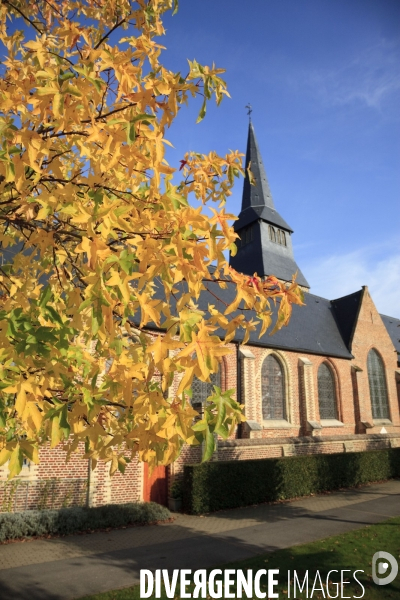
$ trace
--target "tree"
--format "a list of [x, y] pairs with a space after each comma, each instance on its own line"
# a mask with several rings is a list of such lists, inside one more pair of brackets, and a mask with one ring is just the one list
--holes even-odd
[[[2, 259], [0, 273], [0, 465], [9, 460], [10, 477], [20, 472], [24, 457], [37, 463], [39, 446], [64, 444], [68, 455], [85, 441], [87, 457], [111, 462], [111, 472], [122, 470], [133, 455], [152, 464], [167, 464], [177, 458], [184, 443], [195, 444], [205, 441], [204, 460], [212, 456], [215, 432], [224, 437], [244, 418], [231, 390], [223, 393], [216, 387], [199, 422], [189, 400], [193, 376], [205, 381], [218, 369], [218, 358], [230, 352], [228, 345], [238, 327], [246, 329], [246, 337], [256, 324], [246, 319], [246, 309], [256, 310], [264, 334], [271, 321], [270, 301], [280, 301], [276, 329], [288, 323], [292, 303], [302, 303], [300, 291], [294, 282], [289, 288], [273, 278], [246, 277], [229, 268], [223, 251], [235, 251], [235, 235], [223, 207], [236, 177], [244, 174], [241, 154], [232, 151], [224, 157], [187, 152], [178, 171], [165, 160], [166, 132], [190, 96], [204, 97], [198, 120], [204, 118], [207, 102], [214, 96], [218, 104], [227, 93], [221, 69], [190, 62], [187, 75], [169, 72], [159, 60], [163, 48], [155, 39], [164, 34], [161, 16], [168, 10], [177, 11], [177, 0], [38, 0], [1, 0], [1, 39], [8, 52], [1, 73], [0, 232]], [[222, 287], [235, 286], [235, 301], [221, 313], [212, 306], [206, 314], [195, 303], [209, 281]], [[209, 219], [201, 206], [211, 202], [217, 205]], [[174, 376], [181, 377], [177, 393], [170, 392]], [[164, 295], [155, 297], [155, 281], [161, 283]], [[227, 333], [223, 338], [215, 336], [217, 326]], [[162, 328], [163, 333], [149, 333], [149, 326]], [[172, 309], [172, 299], [177, 301], [177, 314]], [[182, 281], [186, 287], [177, 299]], [[191, 196], [199, 207], [188, 204]]]

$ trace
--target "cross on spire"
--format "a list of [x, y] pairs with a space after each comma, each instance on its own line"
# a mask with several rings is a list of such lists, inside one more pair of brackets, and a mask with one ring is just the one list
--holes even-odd
[[251, 114], [253, 110], [251, 105], [250, 103], [244, 108], [248, 109], [247, 115], [249, 116], [249, 122], [251, 122]]

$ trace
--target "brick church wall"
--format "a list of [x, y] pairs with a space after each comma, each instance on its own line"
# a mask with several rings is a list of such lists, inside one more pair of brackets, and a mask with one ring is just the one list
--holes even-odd
[[[397, 431], [400, 426], [399, 399], [396, 377], [398, 377], [397, 356], [391, 339], [374, 304], [367, 287], [364, 287], [362, 301], [355, 329], [351, 350], [354, 356], [353, 364], [357, 369], [358, 396], [357, 400], [362, 421], [374, 425], [368, 428], [368, 433], [378, 433], [384, 426], [388, 433]], [[385, 371], [391, 423], [374, 422], [372, 415], [371, 404], [367, 367], [367, 357], [370, 349], [375, 349], [382, 359]]]
[[[351, 347], [352, 359], [337, 358], [287, 350], [230, 344], [231, 354], [221, 359], [221, 384], [223, 391], [235, 389], [234, 397], [243, 404], [247, 422], [233, 432], [228, 440], [218, 439], [212, 461], [241, 460], [318, 453], [349, 452], [400, 446], [400, 373], [394, 346], [370, 296], [368, 289], [364, 287]], [[53, 449], [47, 447], [40, 450], [40, 465], [25, 465], [18, 479], [7, 482], [7, 466], [0, 467], [0, 512], [82, 505], [97, 506], [110, 503], [122, 503], [143, 499], [143, 465], [135, 459], [127, 466], [125, 476], [118, 472], [110, 479], [109, 465], [99, 462], [95, 470], [91, 471], [88, 459], [82, 459], [83, 447], [65, 463], [65, 453], [61, 447]], [[286, 386], [287, 422], [271, 422], [262, 418], [261, 372], [263, 361], [271, 352], [279, 360], [284, 370]], [[389, 402], [390, 420], [373, 421], [367, 367], [367, 356], [372, 347], [378, 352], [384, 364]], [[321, 423], [318, 399], [318, 370], [323, 361], [328, 364], [335, 381], [338, 419]], [[182, 476], [184, 465], [201, 462], [202, 446], [185, 446], [179, 458], [168, 470], [169, 484]], [[169, 395], [175, 395], [180, 379], [176, 377]], [[238, 379], [241, 383], [240, 394], [236, 392]]]

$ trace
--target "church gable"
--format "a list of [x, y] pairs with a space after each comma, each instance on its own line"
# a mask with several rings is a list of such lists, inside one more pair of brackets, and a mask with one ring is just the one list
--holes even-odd
[[392, 431], [393, 426], [398, 426], [399, 420], [399, 401], [396, 382], [397, 352], [385, 324], [377, 310], [367, 287], [363, 286], [359, 310], [353, 336], [351, 350], [354, 357], [353, 364], [356, 371], [357, 384], [361, 421], [369, 433], [386, 433]]
[[368, 348], [375, 345], [380, 348], [380, 351], [386, 355], [389, 363], [396, 363], [396, 350], [386, 327], [372, 299], [367, 286], [363, 286], [357, 317], [351, 342], [351, 351], [355, 357], [361, 352], [365, 352]]

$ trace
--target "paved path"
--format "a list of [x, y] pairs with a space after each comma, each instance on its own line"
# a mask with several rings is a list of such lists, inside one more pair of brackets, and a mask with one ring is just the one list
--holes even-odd
[[85, 595], [137, 584], [140, 568], [205, 568], [251, 557], [255, 555], [319, 539], [382, 521], [393, 516], [400, 516], [400, 481], [392, 481], [355, 490], [308, 498], [284, 504], [256, 506], [215, 513], [206, 517], [178, 515], [172, 524], [132, 528], [88, 535], [76, 535], [63, 538], [0, 545], [0, 600], [71, 600]]

